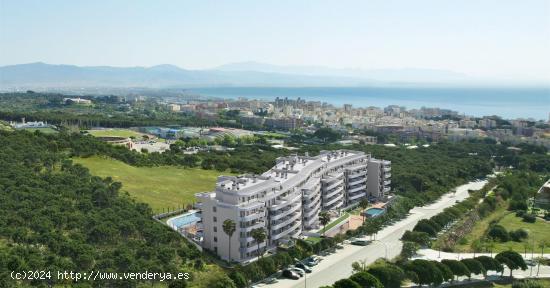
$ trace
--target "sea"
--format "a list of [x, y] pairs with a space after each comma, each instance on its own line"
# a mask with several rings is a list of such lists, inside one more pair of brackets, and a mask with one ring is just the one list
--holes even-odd
[[207, 88], [192, 88], [190, 92], [205, 96], [227, 99], [234, 99], [242, 97], [250, 99], [267, 100], [273, 101], [276, 97], [294, 99], [300, 98], [309, 101], [322, 101], [338, 106], [345, 104], [351, 104], [355, 107], [366, 107], [370, 106], [383, 107], [390, 105], [404, 106], [408, 109], [427, 107], [436, 107], [457, 111], [461, 114], [478, 117], [483, 116], [496, 115], [506, 119], [515, 119], [520, 118], [550, 121], [550, 88], [491, 88], [487, 87], [479, 88], [438, 88], [352, 87], [226, 87], [209, 87]]

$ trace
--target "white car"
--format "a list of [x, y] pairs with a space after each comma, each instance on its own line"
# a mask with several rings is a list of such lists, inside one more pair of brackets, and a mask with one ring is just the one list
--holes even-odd
[[288, 268], [291, 271], [297, 273], [300, 277], [304, 277], [306, 273], [304, 270], [293, 266], [292, 266]]

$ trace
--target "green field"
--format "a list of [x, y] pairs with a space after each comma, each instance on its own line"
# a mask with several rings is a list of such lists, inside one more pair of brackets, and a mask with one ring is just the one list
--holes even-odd
[[24, 128], [20, 130], [25, 130], [30, 132], [39, 131], [46, 134], [58, 133], [58, 131], [51, 128]]
[[[538, 217], [535, 223], [531, 223], [523, 222], [521, 217], [516, 217], [514, 212], [507, 211], [503, 208], [499, 208], [486, 218], [476, 224], [471, 232], [466, 236], [467, 244], [462, 245], [458, 245], [455, 247], [457, 251], [470, 251], [470, 245], [474, 239], [481, 239], [488, 227], [490, 222], [494, 220], [498, 220], [498, 224], [503, 226], [508, 232], [522, 228], [529, 232], [529, 237], [521, 242], [510, 241], [502, 243], [495, 243], [494, 251], [498, 252], [511, 249], [522, 254], [525, 249], [524, 244], [526, 242], [530, 244], [528, 251], [531, 252], [533, 240], [535, 241], [535, 253], [540, 253], [539, 243], [544, 240], [548, 241], [550, 238], [550, 223]], [[544, 250], [546, 254], [550, 252], [550, 247], [546, 246]]]
[[104, 129], [100, 130], [87, 130], [88, 133], [93, 136], [98, 137], [131, 137], [133, 136], [137, 138], [141, 138], [144, 134], [132, 130], [126, 129]]
[[122, 190], [127, 192], [139, 201], [147, 203], [157, 212], [161, 211], [168, 208], [172, 209], [185, 204], [189, 204], [195, 201], [194, 194], [198, 192], [212, 191], [215, 186], [217, 176], [223, 174], [228, 175], [231, 173], [224, 173], [214, 170], [206, 170], [195, 168], [183, 168], [172, 166], [150, 167], [134, 167], [117, 160], [101, 157], [91, 157], [89, 158], [74, 158], [73, 161], [83, 165], [89, 169], [92, 174], [102, 177], [106, 177], [111, 176], [113, 180], [121, 182], [123, 186]]

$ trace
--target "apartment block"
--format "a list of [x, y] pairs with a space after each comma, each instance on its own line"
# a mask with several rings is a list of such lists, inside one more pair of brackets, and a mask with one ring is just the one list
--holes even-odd
[[367, 164], [367, 168], [369, 175], [369, 180], [367, 184], [367, 190], [369, 198], [373, 198], [378, 199], [385, 201], [391, 189], [390, 187], [391, 183], [391, 161], [370, 158]]
[[[370, 179], [369, 163], [379, 163], [369, 155], [362, 152], [346, 150], [323, 151], [317, 156], [291, 156], [278, 158], [274, 167], [260, 175], [219, 176], [215, 191], [196, 194], [202, 210], [202, 223], [204, 228], [203, 247], [215, 252], [223, 259], [235, 261], [245, 261], [258, 255], [258, 245], [250, 234], [254, 229], [261, 228], [266, 231], [267, 238], [260, 246], [261, 251], [272, 248], [293, 238], [300, 236], [303, 232], [320, 228], [318, 216], [321, 211], [336, 210], [352, 205], [367, 197], [369, 181], [374, 181], [378, 186], [382, 178]], [[223, 229], [223, 221], [232, 220], [236, 225], [236, 230], [230, 239]], [[383, 164], [382, 170], [374, 173], [375, 177], [386, 177], [384, 170], [388, 165]], [[381, 189], [376, 195], [385, 195], [388, 191]]]

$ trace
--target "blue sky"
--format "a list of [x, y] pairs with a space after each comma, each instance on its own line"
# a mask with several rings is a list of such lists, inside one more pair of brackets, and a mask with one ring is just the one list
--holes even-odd
[[58, 64], [129, 66], [147, 66], [168, 63], [191, 69], [202, 69], [233, 62], [255, 61], [281, 65], [317, 65], [341, 68], [429, 68], [450, 70], [483, 77], [513, 78], [517, 80], [550, 80], [550, 0], [427, 0], [375, 1], [369, 0], [347, 1], [137, 1], [56, 1], [0, 0], [0, 65], [5, 65], [40, 61]]

